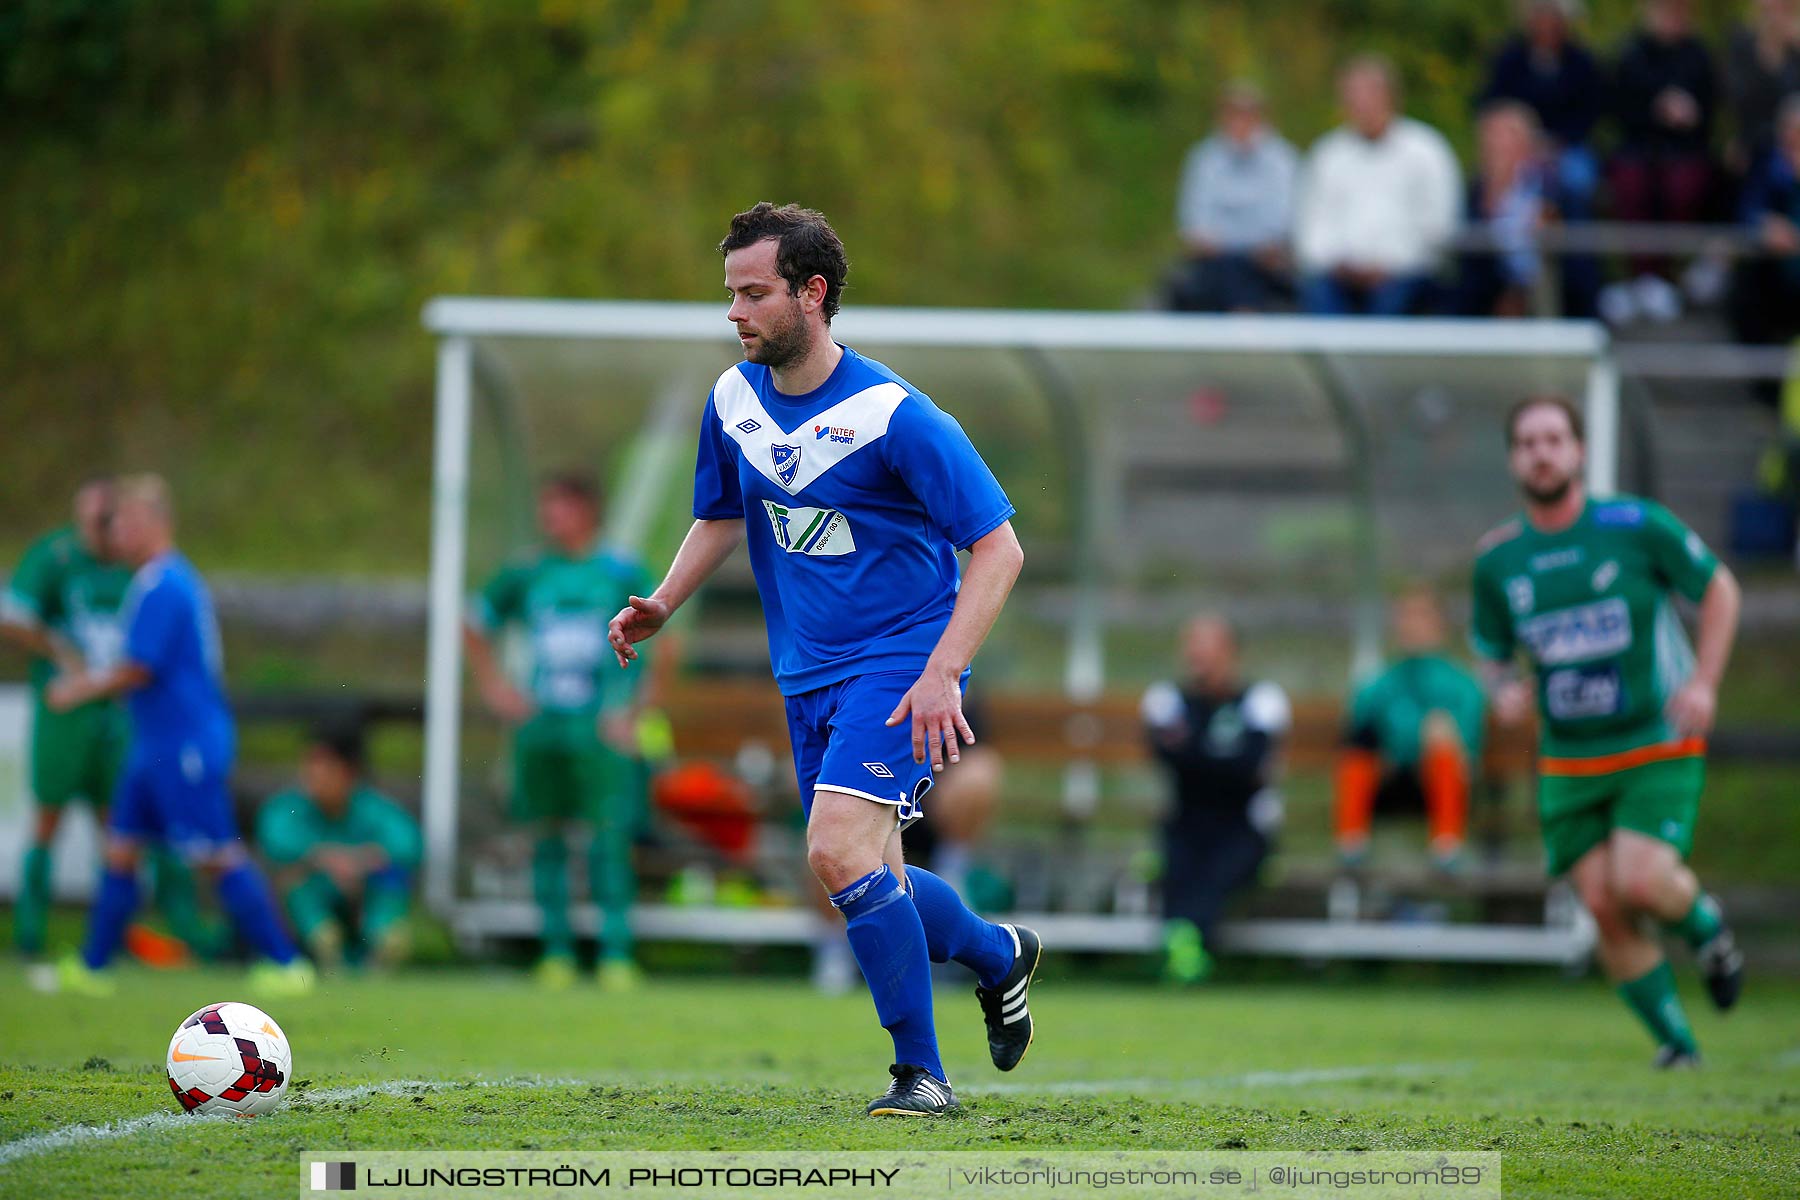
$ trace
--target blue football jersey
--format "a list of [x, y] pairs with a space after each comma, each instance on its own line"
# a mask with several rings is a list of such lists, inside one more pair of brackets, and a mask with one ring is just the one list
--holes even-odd
[[841, 360], [825, 384], [805, 395], [782, 395], [765, 366], [740, 362], [718, 378], [706, 405], [699, 442], [693, 509], [697, 520], [745, 519], [749, 554], [765, 612], [773, 672], [783, 695], [798, 695], [860, 674], [923, 669], [951, 615], [960, 578], [955, 554], [1001, 525], [1016, 511], [956, 420], [881, 364], [844, 347]]
[[133, 725], [133, 754], [185, 760], [197, 752], [211, 768], [233, 757], [235, 737], [223, 690], [221, 639], [209, 592], [190, 562], [173, 550], [149, 562], [135, 574], [122, 607], [126, 658], [150, 671], [150, 683], [131, 693], [129, 702]]

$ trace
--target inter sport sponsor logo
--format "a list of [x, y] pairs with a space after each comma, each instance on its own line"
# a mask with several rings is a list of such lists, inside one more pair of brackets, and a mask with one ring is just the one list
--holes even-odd
[[1631, 647], [1632, 635], [1629, 610], [1623, 597], [1613, 598], [1546, 613], [1522, 622], [1518, 628], [1519, 635], [1540, 665], [1551, 666], [1594, 660], [1619, 654]]
[[815, 440], [828, 440], [832, 443], [848, 445], [853, 444], [856, 434], [855, 428], [821, 425], [814, 425], [813, 430]]
[[813, 556], [840, 556], [854, 552], [856, 547], [850, 525], [844, 515], [837, 510], [783, 505], [764, 500], [764, 505], [777, 544], [786, 551]]

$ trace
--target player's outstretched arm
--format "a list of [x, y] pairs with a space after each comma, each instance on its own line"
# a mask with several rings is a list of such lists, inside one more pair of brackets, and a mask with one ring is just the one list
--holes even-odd
[[1684, 737], [1704, 737], [1711, 732], [1716, 712], [1717, 693], [1736, 635], [1741, 604], [1741, 589], [1734, 576], [1722, 563], [1716, 567], [1701, 599], [1694, 671], [1685, 684], [1671, 697], [1667, 707], [1668, 715], [1678, 735]]
[[609, 642], [622, 669], [638, 657], [634, 644], [655, 635], [713, 572], [730, 556], [744, 536], [746, 523], [741, 519], [696, 520], [682, 543], [664, 580], [650, 597], [630, 596], [628, 605], [609, 624]]
[[95, 700], [111, 698], [142, 687], [150, 682], [151, 672], [140, 664], [125, 662], [107, 671], [96, 674], [81, 673], [61, 675], [51, 682], [45, 692], [45, 702], [53, 711], [65, 712]]
[[991, 630], [1017, 578], [1023, 562], [1023, 552], [1010, 522], [1005, 522], [970, 546], [970, 556], [950, 619], [929, 660], [925, 671], [902, 699], [886, 723], [894, 726], [910, 715], [915, 762], [924, 762], [929, 747], [933, 769], [942, 770], [946, 753], [951, 764], [960, 760], [957, 735], [970, 745], [976, 740], [962, 713], [960, 679]]

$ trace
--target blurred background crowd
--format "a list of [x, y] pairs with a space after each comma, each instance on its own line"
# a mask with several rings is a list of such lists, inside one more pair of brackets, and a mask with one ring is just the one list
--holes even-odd
[[[1612, 48], [1591, 46], [1580, 30], [1578, 0], [1532, 0], [1518, 5], [1519, 27], [1487, 58], [1484, 80], [1471, 99], [1474, 151], [1465, 165], [1441, 131], [1407, 114], [1402, 79], [1392, 60], [1372, 55], [1351, 60], [1336, 77], [1343, 122], [1300, 153], [1269, 116], [1267, 97], [1253, 82], [1232, 83], [1220, 95], [1216, 132], [1192, 148], [1183, 167], [1177, 224], [1187, 258], [1169, 281], [1167, 304], [1180, 311], [1303, 311], [1318, 314], [1520, 316], [1547, 311], [1602, 317], [1615, 326], [1676, 320], [1686, 305], [1728, 306], [1732, 327], [1746, 341], [1786, 340], [1796, 332], [1796, 171], [1800, 164], [1800, 11], [1788, 0], [1761, 0], [1719, 41], [1697, 28], [1692, 0], [1654, 0], [1643, 5], [1638, 24]], [[1546, 261], [1544, 235], [1554, 226], [1578, 231], [1565, 245], [1581, 249], [1580, 228], [1597, 220], [1655, 225], [1739, 224], [1744, 242], [1765, 252], [1731, 273], [1731, 259], [1709, 253], [1680, 271], [1667, 255], [1632, 253], [1608, 274], [1590, 252]]]

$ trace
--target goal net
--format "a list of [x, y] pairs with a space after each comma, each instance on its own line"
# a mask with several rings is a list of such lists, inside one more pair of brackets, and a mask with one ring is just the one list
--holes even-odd
[[[1250, 667], [1301, 695], [1341, 695], [1350, 675], [1380, 655], [1383, 597], [1400, 580], [1438, 581], [1458, 614], [1474, 541], [1516, 505], [1504, 463], [1501, 418], [1506, 406], [1527, 393], [1558, 392], [1586, 405], [1591, 487], [1601, 493], [1632, 484], [1637, 463], [1621, 431], [1618, 379], [1603, 328], [1587, 322], [1352, 319], [850, 308], [834, 322], [836, 337], [890, 366], [959, 419], [1016, 504], [1027, 570], [976, 669], [988, 689], [1084, 699], [1134, 693], [1170, 671], [1174, 630], [1197, 608], [1224, 609], [1242, 629]], [[424, 316], [438, 343], [425, 803], [428, 897], [444, 912], [483, 892], [481, 855], [498, 835], [500, 732], [466, 701], [459, 630], [466, 596], [510, 552], [531, 540], [532, 489], [543, 472], [578, 464], [595, 471], [607, 488], [607, 537], [661, 572], [688, 523], [695, 432], [709, 385], [741, 354], [721, 305], [438, 298]], [[685, 615], [682, 659], [687, 677], [768, 678], [760, 612], [742, 551]], [[1074, 764], [1048, 772], [1059, 799], [1079, 806], [1110, 802], [1112, 780]], [[1116, 787], [1144, 800], [1142, 778]]]

